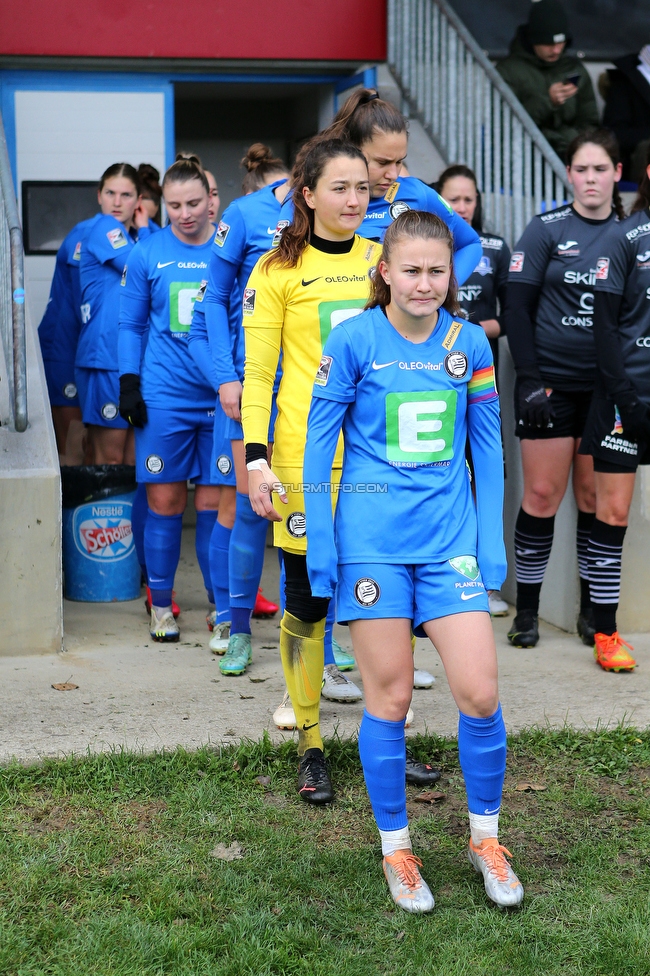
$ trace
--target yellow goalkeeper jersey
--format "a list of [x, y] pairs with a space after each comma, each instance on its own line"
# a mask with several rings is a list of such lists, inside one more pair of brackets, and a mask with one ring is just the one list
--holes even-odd
[[[242, 418], [245, 442], [265, 444], [267, 440], [273, 387], [280, 350], [283, 371], [277, 398], [278, 414], [275, 429], [273, 464], [279, 468], [302, 468], [311, 395], [317, 371], [328, 366], [321, 363], [323, 345], [330, 332], [337, 324], [361, 312], [369, 298], [371, 277], [381, 254], [381, 245], [356, 236], [351, 251], [345, 254], [329, 254], [308, 245], [298, 266], [294, 268], [281, 268], [274, 264], [266, 273], [263, 256], [253, 269], [243, 296], [243, 320], [246, 358], [242, 405]], [[340, 467], [342, 458], [342, 440], [333, 466]]]

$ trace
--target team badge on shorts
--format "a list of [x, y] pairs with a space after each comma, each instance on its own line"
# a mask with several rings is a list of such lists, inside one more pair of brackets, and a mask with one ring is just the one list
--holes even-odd
[[294, 512], [286, 519], [286, 527], [289, 534], [295, 538], [303, 538], [306, 533], [306, 521], [305, 514], [301, 512]]
[[116, 418], [118, 414], [118, 408], [116, 404], [111, 402], [108, 402], [103, 405], [101, 409], [101, 416], [106, 420], [112, 420]]
[[77, 395], [77, 386], [73, 383], [67, 383], [63, 388], [62, 392], [64, 397], [68, 399], [74, 399]]
[[390, 217], [394, 220], [403, 213], [407, 212], [411, 209], [409, 205], [401, 200], [390, 205], [389, 210]]
[[458, 379], [462, 379], [467, 374], [468, 366], [467, 356], [461, 351], [448, 353], [444, 360], [444, 366], [445, 370], [450, 377]]
[[158, 455], [152, 454], [147, 457], [145, 463], [145, 467], [148, 472], [152, 474], [159, 474], [164, 469], [164, 463], [162, 458]]
[[362, 606], [368, 608], [374, 606], [380, 598], [381, 594], [381, 590], [379, 584], [374, 580], [370, 578], [361, 578], [356, 583], [354, 589], [354, 595], [357, 602]]
[[221, 474], [227, 475], [231, 472], [232, 468], [232, 461], [228, 455], [222, 454], [216, 460], [216, 465]]
[[473, 581], [477, 579], [480, 573], [479, 567], [475, 557], [468, 555], [455, 557], [448, 560], [450, 566], [460, 574]]

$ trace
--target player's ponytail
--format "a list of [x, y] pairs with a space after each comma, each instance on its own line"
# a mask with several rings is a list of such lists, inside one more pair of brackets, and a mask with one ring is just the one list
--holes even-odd
[[[606, 152], [615, 169], [621, 161], [620, 150], [618, 140], [611, 130], [604, 128], [592, 128], [584, 131], [574, 138], [567, 148], [566, 161], [567, 168], [571, 167], [573, 159], [579, 149], [588, 144], [592, 144], [600, 147]], [[625, 217], [625, 213], [617, 182], [613, 184], [612, 205], [620, 221]]]
[[650, 147], [646, 159], [646, 164], [643, 176], [638, 187], [638, 193], [631, 209], [631, 214], [650, 208], [650, 178], [647, 171], [650, 166]]
[[344, 139], [359, 147], [370, 141], [377, 132], [400, 134], [408, 132], [408, 123], [404, 116], [394, 105], [382, 99], [374, 89], [363, 89], [355, 90], [345, 102], [330, 125], [321, 135], [326, 138]]
[[[453, 315], [458, 315], [460, 310], [457, 299], [457, 285], [453, 265], [453, 237], [448, 225], [437, 216], [423, 211], [408, 210], [398, 216], [394, 222], [387, 229], [383, 243], [381, 260], [389, 265], [395, 248], [404, 240], [414, 240], [441, 241], [450, 251], [451, 271], [448, 292], [442, 307]], [[377, 268], [372, 279], [370, 299], [365, 307], [370, 309], [378, 306], [384, 308], [391, 302], [391, 290]]]
[[314, 190], [328, 163], [335, 158], [344, 157], [361, 161], [367, 170], [366, 159], [358, 148], [339, 139], [313, 142], [304, 157], [298, 181], [294, 182], [291, 197], [293, 205], [293, 220], [282, 229], [278, 244], [265, 258], [263, 266], [267, 274], [271, 267], [292, 268], [297, 267], [304, 251], [309, 244], [314, 225], [314, 211], [307, 205], [303, 193], [304, 187]]
[[185, 153], [179, 152], [176, 156], [175, 162], [171, 165], [165, 173], [162, 184], [163, 192], [167, 184], [174, 183], [184, 183], [195, 179], [200, 181], [208, 195], [210, 194], [209, 184], [200, 159], [197, 155], [189, 153]]
[[279, 179], [288, 174], [288, 169], [285, 163], [279, 158], [274, 156], [271, 148], [259, 142], [251, 145], [240, 162], [240, 166], [247, 170], [242, 182], [242, 189], [245, 194], [254, 192], [272, 181], [269, 177], [274, 176]]
[[133, 184], [138, 195], [141, 193], [141, 183], [138, 171], [130, 164], [122, 162], [113, 164], [106, 169], [100, 179], [98, 188], [100, 193], [108, 180], [115, 177], [123, 177], [130, 180]]

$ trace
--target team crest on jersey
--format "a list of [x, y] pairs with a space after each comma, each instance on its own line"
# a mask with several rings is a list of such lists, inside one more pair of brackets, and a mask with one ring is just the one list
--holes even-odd
[[101, 409], [101, 416], [106, 420], [112, 420], [116, 418], [118, 414], [118, 408], [116, 404], [112, 402], [108, 402], [103, 405]]
[[475, 273], [477, 273], [482, 276], [485, 276], [493, 273], [492, 266], [490, 260], [486, 255], [482, 255], [478, 265], [475, 269]]
[[636, 259], [637, 263], [636, 267], [639, 270], [645, 270], [650, 268], [650, 250], [645, 250], [645, 251], [637, 255]]
[[523, 271], [525, 255], [525, 252], [513, 252], [510, 260], [509, 271], [512, 273], [519, 273]]
[[596, 268], [596, 280], [603, 281], [608, 279], [610, 263], [609, 257], [601, 257], [597, 259]]
[[225, 454], [221, 454], [216, 460], [216, 465], [221, 474], [226, 475], [230, 474], [232, 467], [232, 462], [229, 456]]
[[457, 379], [462, 379], [467, 374], [468, 366], [468, 361], [466, 353], [459, 351], [449, 353], [445, 358], [444, 363], [445, 370], [450, 377]]
[[122, 229], [120, 228], [115, 228], [107, 232], [107, 237], [113, 249], [118, 249], [127, 245], [127, 240]]
[[290, 221], [286, 219], [283, 219], [277, 222], [275, 233], [272, 242], [271, 246], [276, 248], [279, 244], [284, 230], [290, 223]]
[[389, 210], [390, 217], [394, 220], [401, 214], [407, 212], [412, 208], [408, 204], [402, 201], [398, 201], [390, 205]]
[[379, 584], [371, 578], [361, 578], [356, 583], [354, 589], [354, 595], [357, 602], [362, 606], [368, 608], [372, 607], [379, 601], [381, 594], [381, 590]]
[[145, 459], [145, 467], [148, 472], [152, 474], [158, 474], [163, 471], [164, 465], [163, 460], [159, 455], [151, 454]]
[[256, 295], [256, 289], [246, 287], [244, 290], [242, 309], [244, 315], [252, 315], [255, 309]]
[[286, 525], [288, 533], [295, 538], [303, 538], [306, 533], [306, 518], [304, 512], [294, 512], [287, 518]]
[[470, 555], [455, 557], [448, 560], [451, 567], [460, 574], [473, 581], [478, 578], [480, 572], [476, 558]]
[[220, 247], [223, 247], [226, 241], [231, 226], [221, 220], [218, 225], [213, 243]]
[[81, 241], [77, 241], [73, 254], [73, 260], [80, 261], [81, 257], [81, 251], [82, 245]]
[[195, 299], [195, 303], [199, 303], [203, 302], [203, 301], [207, 287], [207, 283], [208, 283], [206, 279], [201, 281], [201, 284]]
[[321, 358], [315, 379], [315, 385], [323, 387], [327, 385], [328, 380], [331, 367], [333, 361], [332, 357], [323, 355]]
[[385, 194], [384, 198], [390, 205], [394, 201], [400, 186], [399, 182], [393, 182]]
[[127, 278], [127, 265], [125, 265], [123, 269], [123, 270], [120, 283], [121, 287], [125, 287], [126, 286]]
[[68, 399], [74, 399], [77, 395], [77, 386], [71, 382], [64, 385], [62, 392], [64, 397]]

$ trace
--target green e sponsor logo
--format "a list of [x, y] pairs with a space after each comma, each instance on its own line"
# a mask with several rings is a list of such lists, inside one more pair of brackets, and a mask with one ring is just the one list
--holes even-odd
[[189, 333], [194, 303], [201, 288], [201, 282], [171, 282], [169, 288], [169, 298], [170, 332], [175, 333]]
[[323, 346], [332, 329], [344, 321], [357, 315], [363, 310], [367, 302], [367, 299], [354, 299], [320, 302], [318, 308], [321, 342]]
[[386, 397], [386, 447], [388, 460], [417, 463], [428, 463], [447, 460], [453, 458], [453, 441], [455, 425], [457, 394], [454, 390], [408, 393], [389, 393]]

